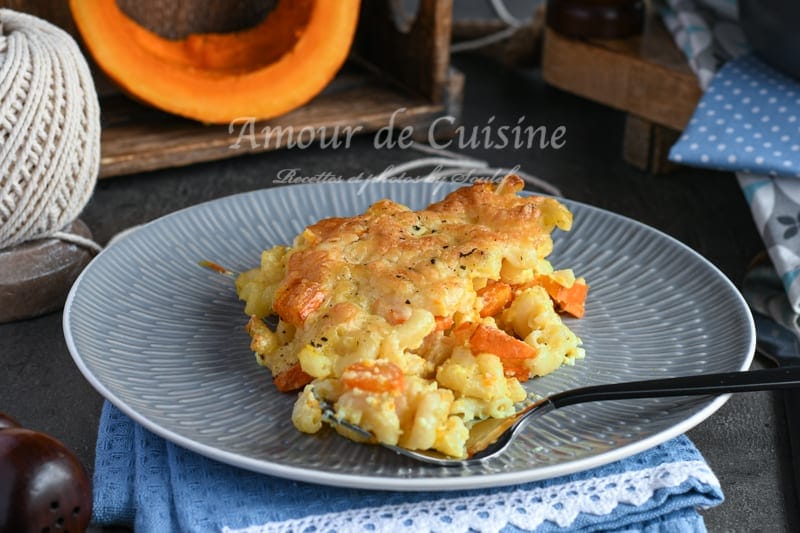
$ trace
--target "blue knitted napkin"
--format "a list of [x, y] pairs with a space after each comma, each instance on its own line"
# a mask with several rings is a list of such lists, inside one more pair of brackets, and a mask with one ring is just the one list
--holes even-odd
[[724, 499], [718, 481], [693, 444], [683, 436], [616, 463], [559, 478], [503, 488], [446, 492], [399, 492], [347, 489], [297, 482], [242, 470], [195, 454], [154, 435], [107, 402], [103, 408], [97, 444], [94, 484], [94, 523], [98, 525], [130, 524], [138, 532], [191, 531], [318, 531], [414, 532], [432, 530], [497, 532], [502, 531], [630, 531], [667, 532], [706, 531], [697, 509], [718, 505]]

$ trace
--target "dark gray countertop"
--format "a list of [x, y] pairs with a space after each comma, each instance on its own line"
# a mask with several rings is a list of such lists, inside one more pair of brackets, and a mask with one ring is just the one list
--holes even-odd
[[[624, 117], [618, 112], [545, 86], [537, 71], [517, 72], [467, 57], [454, 61], [467, 76], [463, 118], [466, 125], [483, 125], [493, 115], [496, 123], [514, 124], [523, 115], [527, 124], [544, 125], [551, 131], [562, 124], [566, 129], [566, 144], [561, 150], [476, 150], [469, 153], [508, 168], [516, 165], [558, 186], [567, 197], [626, 215], [664, 231], [700, 252], [738, 285], [748, 262], [762, 247], [747, 206], [732, 174], [683, 169], [667, 176], [654, 176], [635, 170], [620, 159]], [[379, 172], [389, 165], [416, 158], [421, 154], [411, 150], [374, 150], [370, 134], [357, 139], [349, 149], [336, 151], [315, 149], [282, 151], [101, 181], [82, 217], [102, 244], [117, 232], [187, 206], [239, 192], [269, 187], [280, 169], [299, 168], [307, 175], [328, 171], [354, 176], [362, 171]], [[688, 433], [720, 479], [726, 498], [723, 504], [704, 513], [709, 531], [792, 531], [800, 527], [790, 471], [790, 457], [780, 396], [772, 393], [748, 393], [734, 397], [715, 414]], [[48, 433], [65, 442], [91, 469], [101, 399], [74, 366], [63, 339], [60, 312], [0, 326], [0, 408], [28, 427]], [[756, 366], [765, 364], [757, 357]]]

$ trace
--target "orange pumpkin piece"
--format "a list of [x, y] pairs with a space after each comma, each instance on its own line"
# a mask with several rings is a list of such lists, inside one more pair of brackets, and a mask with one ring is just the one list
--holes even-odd
[[521, 381], [527, 380], [530, 376], [529, 371], [524, 364], [525, 360], [537, 357], [537, 351], [528, 344], [510, 335], [502, 330], [481, 324], [477, 326], [469, 341], [471, 351], [476, 354], [481, 353], [491, 353], [497, 355], [503, 364], [504, 372], [507, 377], [515, 377]]
[[273, 377], [273, 381], [277, 389], [281, 392], [291, 392], [302, 388], [313, 380], [313, 377], [303, 371], [299, 363], [297, 363]]
[[248, 118], [264, 119], [276, 117], [303, 105], [325, 88], [347, 58], [355, 33], [359, 12], [359, 0], [282, 0], [259, 24], [238, 32], [192, 34], [181, 40], [167, 39], [143, 27], [123, 12], [115, 0], [70, 0], [70, 7], [73, 18], [87, 48], [101, 69], [126, 92], [139, 100], [166, 111], [207, 123], [229, 123], [235, 119]]
[[319, 283], [304, 279], [297, 279], [289, 285], [281, 288], [276, 296], [273, 307], [275, 311], [282, 320], [297, 327], [301, 327], [308, 316], [319, 308], [325, 300], [326, 296]]
[[574, 317], [579, 318], [583, 317], [585, 312], [585, 302], [588, 292], [588, 286], [583, 282], [576, 280], [571, 287], [565, 287], [550, 278], [545, 276], [538, 277], [535, 283], [543, 287], [553, 301], [557, 311], [567, 313]]
[[454, 319], [449, 316], [435, 316], [435, 326], [434, 331], [442, 331], [450, 329], [454, 323]]
[[451, 332], [452, 337], [455, 345], [462, 346], [466, 344], [469, 338], [475, 330], [476, 326], [474, 322], [465, 321], [454, 327]]
[[405, 385], [402, 370], [395, 364], [389, 361], [379, 360], [367, 360], [352, 364], [345, 369], [341, 378], [345, 388], [349, 390], [358, 389], [368, 392], [377, 393], [386, 393], [399, 394], [403, 390]]
[[477, 291], [477, 294], [482, 303], [480, 315], [483, 318], [495, 315], [504, 309], [512, 299], [512, 289], [510, 285], [503, 282], [491, 280], [484, 287]]

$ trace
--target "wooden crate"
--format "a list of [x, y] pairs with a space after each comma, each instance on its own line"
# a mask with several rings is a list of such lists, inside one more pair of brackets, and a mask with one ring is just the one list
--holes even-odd
[[626, 129], [623, 141], [623, 157], [636, 167], [657, 173], [669, 171], [671, 165], [665, 160], [668, 151], [688, 122], [702, 94], [696, 77], [657, 14], [651, 9], [647, 14], [643, 34], [623, 39], [569, 38], [549, 28], [545, 32], [542, 61], [543, 78], [551, 85], [620, 110], [627, 112]]
[[[354, 130], [359, 134], [374, 132], [391, 122], [398, 127], [412, 126], [421, 134], [435, 118], [446, 115], [459, 119], [464, 77], [449, 65], [449, 50], [452, 16], [452, 0], [420, 0], [417, 16], [406, 21], [408, 27], [400, 29], [394, 9], [395, 0], [363, 0], [355, 43], [349, 61], [326, 90], [304, 106], [277, 118], [252, 124], [206, 125], [162, 112], [135, 102], [123, 95], [92, 65], [100, 98], [102, 131], [100, 177], [105, 178], [283, 148], [298, 140], [298, 135], [302, 130], [342, 134]], [[31, 13], [56, 23], [80, 40], [66, 2], [46, 0], [0, 0], [0, 6]], [[247, 138], [237, 142], [243, 126], [253, 129], [256, 143]], [[437, 127], [437, 134], [448, 135], [446, 130]]]

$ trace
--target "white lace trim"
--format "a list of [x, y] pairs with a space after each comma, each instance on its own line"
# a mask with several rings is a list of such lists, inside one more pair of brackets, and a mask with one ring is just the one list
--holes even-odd
[[547, 519], [562, 527], [567, 527], [582, 513], [607, 516], [620, 504], [641, 505], [651, 498], [656, 490], [680, 485], [692, 477], [708, 485], [719, 487], [719, 481], [704, 461], [676, 461], [649, 468], [542, 488], [522, 489], [506, 493], [453, 498], [444, 497], [436, 500], [349, 510], [251, 526], [243, 529], [223, 528], [224, 533], [254, 533], [318, 531], [365, 531], [380, 532], [445, 530], [455, 532], [478, 531], [482, 533], [495, 533], [509, 525], [532, 531]]

